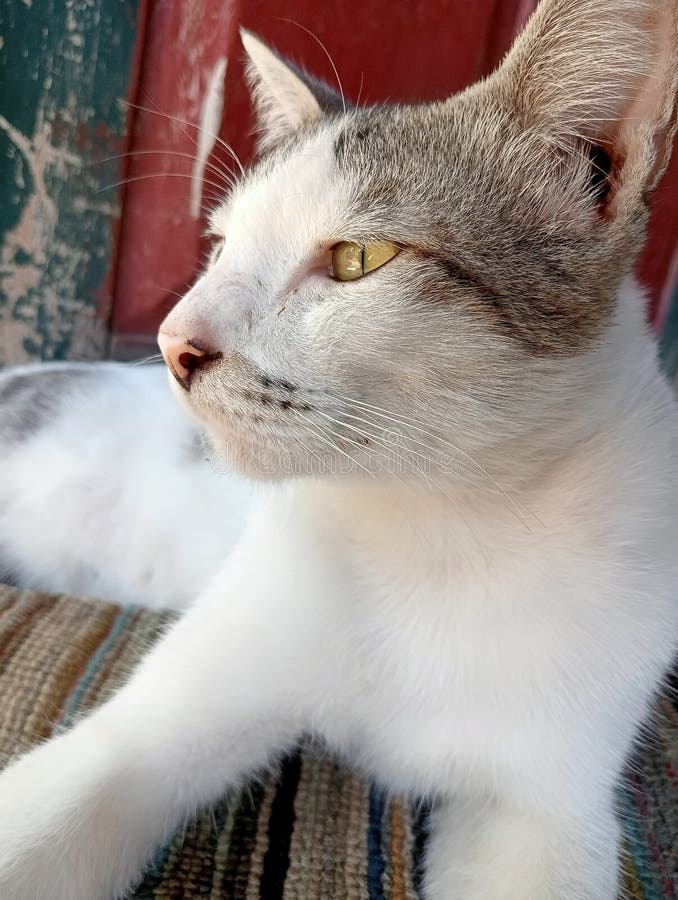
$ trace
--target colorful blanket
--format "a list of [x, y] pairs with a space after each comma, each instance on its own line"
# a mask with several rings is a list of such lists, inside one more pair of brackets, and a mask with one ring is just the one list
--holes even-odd
[[[366, 783], [309, 743], [284, 760], [276, 774], [223, 801], [200, 817], [159, 850], [141, 886], [131, 896], [137, 900], [198, 900], [417, 900], [426, 829], [427, 806], [386, 799], [377, 787]], [[0, 763], [54, 733], [69, 727], [80, 712], [104, 701], [127, 676], [145, 650], [156, 640], [170, 620], [170, 615], [69, 597], [23, 592], [0, 586]], [[675, 693], [669, 687], [659, 699], [653, 724], [643, 736], [619, 793], [619, 807], [626, 837], [625, 896], [646, 900], [678, 900], [678, 712]]]

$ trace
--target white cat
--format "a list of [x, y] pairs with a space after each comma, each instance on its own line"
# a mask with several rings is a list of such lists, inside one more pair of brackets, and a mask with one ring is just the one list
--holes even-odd
[[[390, 789], [438, 799], [426, 858], [425, 895], [430, 900], [614, 900], [619, 882], [613, 791], [633, 736], [674, 653], [678, 632], [678, 414], [644, 322], [642, 294], [627, 275], [647, 225], [646, 195], [665, 169], [673, 134], [678, 10], [674, 0], [545, 0], [497, 73], [447, 102], [423, 106], [346, 110], [330, 93], [245, 34], [265, 154], [212, 217], [219, 245], [205, 273], [166, 320], [159, 336], [175, 393], [208, 432], [214, 447], [231, 468], [261, 481], [236, 546], [176, 626], [158, 643], [118, 695], [72, 729], [12, 764], [0, 778], [0, 896], [5, 900], [101, 900], [123, 895], [155, 848], [186, 817], [273, 759], [305, 732], [312, 732]], [[8, 416], [16, 433], [4, 473], [1, 545], [16, 575], [46, 586], [59, 570], [58, 553], [36, 529], [40, 514], [56, 522], [65, 485], [80, 476], [59, 448], [76, 440], [90, 492], [88, 527], [109, 497], [116, 536], [108, 564], [96, 546], [63, 550], [74, 586], [90, 552], [103, 575], [96, 584], [129, 598], [158, 558], [148, 598], [181, 602], [188, 576], [201, 584], [234, 537], [233, 514], [244, 507], [236, 483], [189, 459], [194, 432], [171, 412], [153, 373], [96, 367], [55, 401], [28, 401]], [[130, 577], [114, 583], [120, 552], [129, 555]], [[116, 463], [138, 449], [140, 458], [123, 474]], [[50, 506], [52, 476], [63, 491]], [[53, 471], [35, 473], [38, 458]]]

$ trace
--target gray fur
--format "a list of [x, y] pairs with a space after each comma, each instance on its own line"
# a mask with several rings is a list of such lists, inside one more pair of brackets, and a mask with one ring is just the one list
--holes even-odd
[[0, 376], [0, 442], [6, 446], [19, 444], [33, 437], [50, 423], [60, 408], [65, 398], [69, 396], [75, 384], [80, 383], [90, 374], [87, 367], [56, 370], [50, 367], [29, 372], [13, 372]]
[[16, 573], [13, 566], [9, 563], [4, 554], [1, 546], [0, 548], [0, 584], [11, 585], [9, 586], [18, 587], [18, 582], [16, 579]]
[[485, 91], [472, 90], [443, 104], [355, 112], [342, 132], [337, 163], [347, 180], [361, 185], [355, 197], [355, 217], [367, 237], [384, 234], [403, 244], [418, 267], [421, 302], [452, 303], [519, 342], [529, 353], [538, 355], [571, 352], [597, 336], [611, 312], [620, 276], [620, 256], [612, 256], [606, 241], [594, 240], [595, 200], [589, 188], [592, 165], [583, 151], [560, 158], [540, 131], [524, 129], [513, 114]]

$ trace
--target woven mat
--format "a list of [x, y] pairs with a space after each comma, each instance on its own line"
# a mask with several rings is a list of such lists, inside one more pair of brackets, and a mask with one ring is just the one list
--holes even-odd
[[[277, 777], [252, 785], [239, 796], [225, 799], [159, 851], [140, 888], [132, 895], [136, 900], [196, 898], [228, 900], [417, 900], [426, 815], [398, 801], [386, 801], [378, 789], [365, 783], [311, 747], [303, 747], [286, 759]], [[101, 702], [113, 692], [170, 620], [168, 615], [85, 600], [21, 592], [0, 585], [0, 764], [42, 739], [71, 725], [76, 714]], [[678, 900], [678, 713], [667, 692], [660, 700], [656, 727], [632, 761], [624, 790], [620, 792], [620, 810], [626, 837], [626, 896], [650, 900]]]

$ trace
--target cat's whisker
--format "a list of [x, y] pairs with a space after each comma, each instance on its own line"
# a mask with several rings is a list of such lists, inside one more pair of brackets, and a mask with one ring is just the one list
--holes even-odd
[[465, 451], [431, 431], [416, 424], [412, 421], [392, 413], [379, 407], [365, 403], [349, 396], [336, 394], [338, 398], [365, 409], [369, 409], [372, 414], [400, 425], [412, 428], [437, 441], [442, 445], [447, 447], [455, 453], [464, 457], [473, 467], [496, 487], [509, 503], [516, 515], [527, 530], [531, 531], [526, 515], [512, 496], [488, 471], [469, 454]]
[[215, 144], [226, 150], [231, 156], [239, 167], [242, 175], [244, 172], [244, 167], [230, 144], [219, 136], [207, 130], [202, 126], [196, 122], [184, 119], [172, 114], [166, 113], [156, 107], [155, 108], [131, 102], [125, 99], [121, 98], [119, 102], [124, 105], [136, 110], [158, 116], [166, 119], [182, 126], [181, 131], [189, 140], [196, 140], [185, 129], [190, 128], [198, 132], [205, 134], [214, 140]]
[[[150, 96], [147, 90], [144, 90], [143, 94], [144, 102], [149, 103], [156, 112], [162, 112], [157, 104]], [[180, 130], [186, 139], [195, 143], [197, 149], [199, 142], [188, 132], [187, 128], [182, 126]]]
[[[343, 426], [348, 427], [372, 441], [379, 441], [386, 449], [387, 453], [379, 453], [390, 460], [394, 457], [396, 461], [406, 473], [419, 475], [424, 481], [429, 489], [432, 485], [438, 488], [451, 500], [446, 492], [423, 468], [416, 459], [411, 461], [408, 460], [393, 447], [397, 446], [393, 442], [383, 441], [377, 436], [365, 431], [354, 426]], [[408, 483], [395, 471], [395, 468], [389, 471], [389, 474], [394, 477], [403, 485]]]
[[[201, 208], [202, 208], [206, 219], [218, 211], [225, 199], [224, 195], [217, 196], [212, 193], [203, 193]], [[204, 237], [209, 236], [205, 234]]]
[[[439, 482], [423, 469], [416, 459], [413, 462], [417, 469], [416, 473], [412, 470], [411, 474], [418, 474], [423, 478], [429, 489], [436, 490], [443, 494], [448, 501], [456, 508], [459, 508], [459, 504]], [[335, 423], [351, 428], [360, 434], [372, 440], [379, 440], [379, 437], [354, 426], [349, 426], [338, 420], [332, 419]], [[408, 472], [408, 460], [390, 446], [388, 449], [389, 454], [394, 455], [399, 463], [403, 466], [404, 470]], [[433, 462], [430, 457], [407, 448], [409, 453], [413, 453], [427, 461], [433, 466]], [[394, 470], [389, 473], [397, 478], [401, 483], [406, 484]], [[367, 422], [377, 429], [380, 427], [375, 424]], [[321, 412], [320, 414], [330, 418], [326, 413]], [[397, 442], [390, 442], [394, 446], [398, 446]]]
[[377, 481], [376, 475], [337, 444], [331, 437], [342, 440], [342, 436], [329, 429], [326, 431], [316, 430], [310, 423], [306, 422], [306, 427], [317, 437], [328, 444], [335, 451], [341, 454], [353, 464], [356, 465], [368, 474], [372, 478]]
[[210, 215], [217, 212], [226, 199], [223, 193], [217, 195], [212, 192], [207, 193], [203, 192], [202, 199], [202, 206], [207, 214]]
[[344, 92], [341, 80], [339, 76], [337, 68], [326, 46], [315, 33], [297, 21], [289, 18], [281, 17], [281, 20], [294, 25], [302, 30], [310, 36], [322, 49], [331, 66], [335, 76], [341, 97], [344, 117], [346, 115], [347, 109]]
[[156, 289], [172, 295], [182, 300], [186, 293], [179, 292], [173, 289], [156, 284], [150, 284], [150, 286]]
[[[416, 423], [425, 424], [424, 420], [413, 417], [406, 417], [401, 414], [392, 413], [379, 407], [375, 407], [353, 398], [345, 398], [340, 395], [334, 394], [332, 396], [351, 409], [357, 407], [363, 412], [374, 415], [388, 423], [402, 427], [410, 427], [432, 438], [439, 443], [446, 446], [454, 452], [458, 452], [458, 447], [447, 442], [434, 432], [425, 430]], [[408, 440], [430, 451], [437, 449], [430, 444], [408, 435]], [[479, 467], [471, 461], [466, 464], [477, 471]], [[375, 427], [381, 427], [372, 420], [371, 424]], [[460, 464], [464, 464], [464, 460], [459, 460]]]
[[136, 367], [142, 366], [162, 361], [163, 358], [161, 353], [156, 353], [148, 356], [137, 360], [132, 361], [129, 365]]
[[131, 103], [131, 101], [121, 100], [121, 102], [136, 110], [159, 116], [204, 133], [214, 140], [217, 145], [221, 147], [229, 153], [239, 168], [241, 175], [245, 176], [245, 169], [239, 158], [229, 143], [217, 135], [204, 129], [203, 127], [194, 122], [182, 119], [176, 116], [159, 111], [143, 105]]
[[[382, 441], [375, 435], [370, 435], [354, 426], [348, 426], [343, 422], [318, 409], [318, 414], [335, 424], [345, 429], [350, 428], [354, 433], [371, 441], [378, 441], [384, 447], [386, 452], [378, 449], [376, 451], [378, 455], [391, 463], [395, 455], [398, 461], [406, 465], [407, 461], [399, 454], [393, 451]], [[355, 441], [342, 434], [342, 439], [347, 440], [366, 454], [372, 452], [376, 448]], [[390, 475], [398, 477], [394, 469], [388, 469]]]
[[360, 80], [359, 89], [355, 106], [359, 106], [361, 98], [363, 88], [364, 78], [364, 71], [361, 71], [361, 75]]
[[304, 450], [316, 459], [319, 465], [318, 474], [327, 474], [327, 461], [323, 460], [321, 456], [308, 444], [299, 436], [297, 434], [297, 439]]
[[[372, 420], [353, 414], [345, 412], [341, 414], [346, 418], [361, 422], [370, 426], [383, 433], [383, 427]], [[429, 454], [414, 450], [410, 447], [407, 447], [407, 452], [424, 460], [435, 468], [433, 457]], [[414, 440], [400, 431], [399, 436], [409, 442], [415, 443], [424, 448], [433, 452], [434, 448], [419, 441]], [[470, 468], [471, 465], [462, 460], [458, 460], [460, 465]], [[394, 446], [399, 446], [397, 441], [388, 442]], [[342, 422], [347, 427], [355, 427]], [[366, 433], [366, 437], [374, 437], [374, 435], [370, 435]]]
[[[143, 175], [126, 178], [115, 183], [98, 189], [97, 193], [101, 193], [124, 185], [153, 178], [183, 178], [192, 181], [192, 175], [185, 173], [172, 173], [160, 172], [158, 173], [147, 173]], [[215, 189], [223, 191], [223, 186], [210, 181], [206, 180], [203, 183], [215, 188]]]
[[[109, 156], [90, 162], [88, 166], [100, 165], [107, 162], [123, 159], [133, 158], [150, 155], [156, 155], [160, 156], [164, 155], [176, 158], [186, 159], [195, 162], [199, 160], [194, 155], [182, 152], [163, 149], [150, 149], [146, 150], [141, 150], [129, 151], [125, 153]], [[235, 176], [232, 171], [220, 168], [208, 161], [206, 161], [205, 167], [218, 177], [223, 177], [229, 187], [235, 186]]]
[[[354, 405], [365, 411], [394, 424], [406, 427], [411, 427], [425, 435], [431, 437], [434, 441], [467, 458], [470, 465], [484, 474], [475, 460], [455, 445], [444, 439], [438, 434], [430, 429], [430, 425], [423, 418], [412, 416], [406, 416], [401, 413], [395, 413], [383, 408], [346, 396], [334, 395], [350, 406]], [[433, 449], [430, 445], [423, 442], [417, 441], [421, 446]], [[426, 424], [429, 428], [423, 428]], [[416, 440], [410, 437], [409, 440]]]
[[[299, 439], [303, 449], [313, 457], [318, 462], [318, 468], [317, 475], [325, 475], [327, 471], [327, 464], [317, 452], [312, 449], [312, 447], [305, 442]], [[306, 474], [313, 474], [312, 466], [310, 473], [303, 473]]]
[[[386, 472], [401, 484], [406, 486], [407, 483], [394, 468], [393, 461], [393, 453], [376, 452], [387, 461]], [[330, 429], [331, 434], [341, 440], [347, 441], [353, 446], [362, 452], [368, 453], [364, 445], [347, 437], [346, 435], [337, 434], [334, 430]], [[404, 506], [397, 500], [388, 484], [383, 485], [387, 492], [397, 503], [400, 508], [405, 512]], [[429, 545], [429, 541], [416, 524], [410, 523], [420, 537]], [[357, 464], [366, 471], [370, 471], [366, 467], [361, 464], [353, 457], [351, 457]], [[405, 462], [399, 454], [395, 454], [398, 460]], [[377, 478], [376, 474], [370, 472], [375, 479]]]
[[[383, 436], [383, 430], [376, 424], [364, 419], [362, 421], [375, 428], [378, 433], [373, 433], [337, 419], [322, 411], [318, 410], [319, 414], [344, 428], [348, 428], [371, 442], [376, 442], [385, 449], [385, 452], [378, 451], [380, 456], [384, 456], [387, 460], [395, 460], [402, 468], [404, 472], [422, 477], [428, 485], [442, 492], [448, 499], [453, 500], [447, 492], [422, 466], [416, 457], [420, 458], [433, 467], [433, 461], [431, 457], [406, 447], [408, 453], [416, 458], [410, 460], [396, 449], [400, 446], [397, 441], [390, 441]], [[398, 479], [401, 483], [405, 483], [395, 470], [391, 469], [388, 473]], [[364, 452], [368, 452], [368, 446], [361, 446]]]

